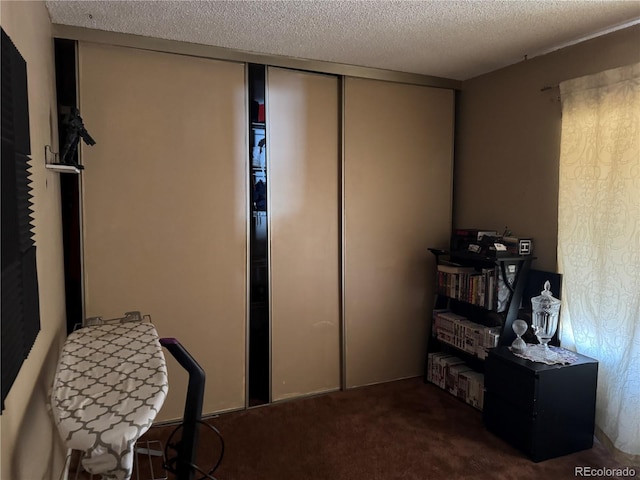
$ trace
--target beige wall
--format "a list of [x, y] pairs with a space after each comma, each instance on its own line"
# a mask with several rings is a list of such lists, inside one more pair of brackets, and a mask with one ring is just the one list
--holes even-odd
[[[538, 258], [533, 268], [556, 271], [558, 174], [561, 116], [558, 85], [561, 81], [640, 61], [640, 25], [630, 28], [559, 50], [464, 82], [460, 96], [456, 137], [456, 150], [454, 192], [454, 226], [464, 228], [487, 228], [502, 231], [506, 225], [515, 235], [530, 236], [534, 239], [534, 253]], [[555, 88], [541, 91], [547, 85]]]
[[27, 62], [31, 144], [32, 151], [31, 174], [34, 198], [34, 217], [40, 299], [41, 330], [31, 351], [10, 391], [0, 420], [1, 440], [1, 462], [0, 478], [7, 480], [59, 478], [64, 458], [64, 450], [46, 406], [48, 391], [51, 385], [59, 351], [65, 334], [65, 313], [63, 263], [59, 184], [59, 174], [45, 170], [44, 146], [50, 144], [57, 150], [56, 108], [54, 80], [54, 55], [50, 20], [43, 2], [13, 2], [1, 1], [0, 13], [2, 27], [13, 41]]

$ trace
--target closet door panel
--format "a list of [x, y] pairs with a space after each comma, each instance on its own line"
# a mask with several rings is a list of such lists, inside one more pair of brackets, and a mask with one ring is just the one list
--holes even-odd
[[350, 387], [381, 382], [423, 374], [429, 323], [434, 293], [434, 259], [427, 247], [447, 247], [451, 228], [453, 128], [454, 95], [448, 90], [347, 77], [345, 89], [345, 165], [344, 169], [345, 261], [345, 305], [346, 385]]
[[297, 396], [338, 389], [340, 384], [339, 282], [340, 276], [339, 262], [338, 169], [339, 138], [338, 81], [336, 77], [272, 68], [268, 68], [267, 117], [270, 196], [269, 205], [271, 252], [272, 396], [274, 401]]
[[[79, 81], [80, 111], [86, 127], [97, 143], [92, 147], [82, 146], [83, 163], [84, 285], [87, 316], [99, 315], [110, 318], [135, 309], [150, 315], [161, 337], [176, 337], [207, 372], [204, 414], [244, 407], [245, 397], [245, 353], [247, 260], [247, 115], [244, 65], [234, 63], [109, 46], [81, 43], [79, 49]], [[158, 420], [176, 419], [183, 416], [187, 382], [187, 373], [165, 352], [169, 367], [170, 391]]]

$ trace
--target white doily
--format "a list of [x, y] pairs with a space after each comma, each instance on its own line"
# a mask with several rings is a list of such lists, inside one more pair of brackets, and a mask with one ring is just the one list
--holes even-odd
[[543, 346], [539, 344], [527, 344], [525, 350], [520, 352], [516, 352], [510, 347], [510, 349], [516, 356], [536, 362], [549, 365], [560, 364], [570, 364], [575, 362], [579, 359], [573, 352], [559, 347], [551, 346], [547, 349]]

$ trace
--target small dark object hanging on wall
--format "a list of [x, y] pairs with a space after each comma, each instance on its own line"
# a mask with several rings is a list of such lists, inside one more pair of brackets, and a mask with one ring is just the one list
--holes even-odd
[[65, 143], [61, 155], [61, 163], [75, 166], [80, 169], [85, 168], [78, 164], [75, 159], [75, 155], [79, 141], [82, 139], [84, 143], [90, 146], [95, 145], [95, 141], [88, 132], [85, 127], [82, 119], [77, 108], [71, 107], [69, 112], [63, 118], [62, 123], [65, 133]]

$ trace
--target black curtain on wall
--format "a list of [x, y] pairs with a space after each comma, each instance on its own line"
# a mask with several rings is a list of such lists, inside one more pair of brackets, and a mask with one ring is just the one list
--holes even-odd
[[1, 239], [1, 381], [2, 410], [7, 395], [40, 330], [39, 305], [35, 244], [33, 237], [31, 183], [29, 178], [30, 142], [26, 63], [13, 43], [2, 28], [1, 49]]

